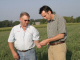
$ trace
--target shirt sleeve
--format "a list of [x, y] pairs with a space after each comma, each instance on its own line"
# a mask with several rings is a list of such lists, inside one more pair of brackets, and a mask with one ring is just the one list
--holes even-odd
[[38, 31], [34, 26], [33, 31], [33, 40], [39, 40], [40, 36]]
[[9, 36], [8, 41], [9, 42], [14, 42], [15, 41], [14, 34], [14, 29], [12, 27], [12, 29]]
[[68, 32], [66, 30], [66, 20], [62, 17], [60, 17], [58, 21], [58, 32], [59, 34], [64, 33]]

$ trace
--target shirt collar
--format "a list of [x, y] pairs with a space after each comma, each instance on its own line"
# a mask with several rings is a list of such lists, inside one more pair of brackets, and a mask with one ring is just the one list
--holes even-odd
[[21, 29], [21, 24], [19, 24], [19, 25]]
[[56, 15], [55, 13], [54, 19], [48, 21], [48, 22], [52, 22], [56, 20]]
[[53, 22], [55, 20], [50, 20], [47, 22]]
[[[19, 24], [20, 28], [22, 28], [21, 24]], [[31, 26], [30, 25], [29, 23], [27, 27]]]

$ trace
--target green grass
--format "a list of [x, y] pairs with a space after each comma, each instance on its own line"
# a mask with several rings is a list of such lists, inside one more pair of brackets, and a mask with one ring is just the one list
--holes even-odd
[[[72, 24], [74, 23], [69, 23], [68, 25], [67, 23], [68, 37], [68, 38], [66, 42], [67, 42], [67, 46], [68, 50], [67, 55], [67, 60], [80, 60], [80, 36], [79, 38], [80, 34], [80, 23], [76, 23]], [[8, 42], [7, 41], [11, 28], [12, 27], [8, 28], [0, 28], [0, 60], [14, 60], [12, 55], [8, 46]], [[41, 60], [48, 60], [47, 51], [48, 47], [46, 46], [44, 46], [44, 47], [40, 49], [36, 48], [37, 50], [38, 59]], [[42, 25], [40, 25], [34, 26], [39, 30], [41, 38], [39, 39], [43, 40], [47, 38], [47, 32], [46, 34], [47, 31], [46, 24]], [[1, 29], [2, 29], [2, 30], [1, 31]]]
[[5, 31], [10, 31], [12, 27], [3, 27], [5, 28], [0, 28], [0, 32]]
[[68, 37], [67, 41], [68, 51], [68, 57], [72, 56], [71, 57], [71, 60], [80, 60], [80, 24], [79, 23], [77, 24], [69, 25], [67, 26], [68, 30]]

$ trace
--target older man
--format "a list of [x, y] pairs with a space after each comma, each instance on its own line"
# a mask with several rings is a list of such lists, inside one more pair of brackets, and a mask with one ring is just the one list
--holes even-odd
[[39, 43], [39, 33], [36, 28], [30, 25], [29, 26], [30, 20], [30, 15], [26, 12], [22, 12], [20, 15], [20, 24], [13, 27], [10, 33], [9, 39], [8, 40], [9, 46], [14, 58], [18, 60], [37, 60], [36, 56], [36, 52], [34, 46], [35, 48], [35, 44], [38, 48], [42, 48], [41, 47]]

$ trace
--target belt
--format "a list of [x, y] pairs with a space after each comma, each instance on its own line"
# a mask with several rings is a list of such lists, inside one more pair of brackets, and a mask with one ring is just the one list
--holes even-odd
[[50, 45], [55, 45], [63, 43], [65, 43], [65, 41], [60, 41], [62, 42], [50, 43], [48, 44]]
[[27, 49], [29, 50], [16, 50], [22, 52], [26, 52], [32, 49]]

